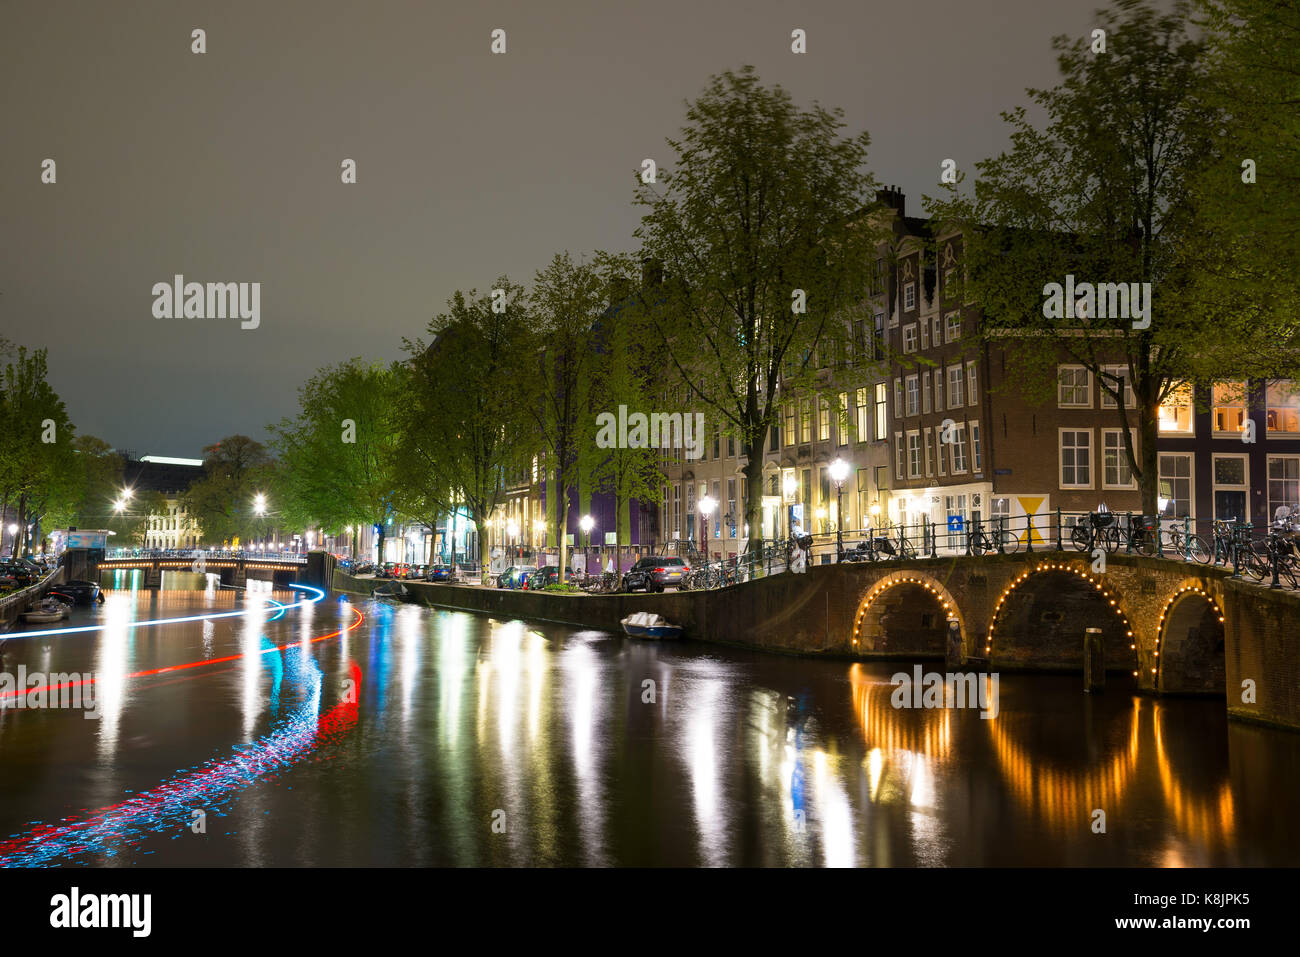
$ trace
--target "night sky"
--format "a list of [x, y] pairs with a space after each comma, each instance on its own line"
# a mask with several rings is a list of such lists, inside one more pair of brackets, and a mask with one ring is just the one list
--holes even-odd
[[[202, 446], [237, 431], [265, 440], [265, 425], [295, 411], [297, 388], [317, 367], [350, 357], [397, 358], [402, 336], [418, 336], [456, 288], [487, 289], [501, 272], [524, 283], [558, 251], [634, 250], [633, 176], [645, 156], [672, 165], [664, 140], [684, 123], [684, 99], [697, 97], [711, 74], [753, 63], [765, 84], [780, 83], [800, 102], [843, 107], [850, 130], [872, 133], [871, 171], [907, 192], [908, 214], [921, 214], [921, 193], [934, 192], [941, 160], [952, 156], [963, 170], [1005, 144], [998, 111], [1025, 101], [1023, 89], [1055, 83], [1054, 33], [1087, 34], [1097, 3], [1076, 0], [723, 2], [704, 0], [417, 3], [370, 2], [74, 3], [8, 0], [0, 12], [0, 85], [4, 127], [0, 162], [0, 336], [50, 350], [51, 379], [77, 428], [135, 453], [197, 457]], [[155, 319], [151, 287], [179, 273], [192, 282], [261, 282], [261, 327], [243, 331], [235, 319]], [[493, 28], [507, 30], [506, 54], [488, 52]], [[790, 32], [807, 30], [808, 53], [790, 53]], [[358, 163], [357, 185], [339, 182], [345, 157]], [[194, 28], [207, 30], [207, 54], [190, 53]], [[56, 160], [57, 184], [41, 184], [41, 163]]]

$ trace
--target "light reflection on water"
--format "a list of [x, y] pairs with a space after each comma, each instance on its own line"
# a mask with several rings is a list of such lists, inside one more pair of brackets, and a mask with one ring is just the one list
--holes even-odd
[[[4, 670], [92, 671], [103, 718], [59, 711], [0, 710], [0, 863], [283, 865], [325, 866], [358, 864], [819, 866], [1300, 864], [1298, 837], [1282, 824], [1300, 777], [1300, 736], [1226, 723], [1222, 702], [1082, 694], [1077, 677], [1002, 676], [1000, 714], [988, 721], [975, 710], [893, 708], [891, 675], [909, 665], [813, 661], [697, 646], [636, 643], [619, 636], [403, 606], [327, 600], [280, 616], [263, 588], [245, 596], [207, 580], [187, 589], [113, 592], [102, 607], [76, 610], [72, 624], [104, 623], [103, 632], [10, 642], [3, 650]], [[133, 630], [128, 621], [240, 609], [245, 616]], [[207, 834], [193, 834], [187, 823], [193, 809], [212, 810]], [[159, 796], [159, 812], [131, 802], [145, 792]], [[133, 674], [183, 664], [196, 667], [140, 678]], [[1106, 811], [1106, 833], [1091, 829], [1096, 809]]]

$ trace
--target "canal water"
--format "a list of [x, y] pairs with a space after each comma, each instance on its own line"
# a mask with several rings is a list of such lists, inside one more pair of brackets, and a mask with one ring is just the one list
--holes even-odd
[[[50, 630], [103, 624], [101, 631], [8, 639], [0, 648], [4, 675], [63, 674], [95, 690], [78, 704], [65, 687], [63, 706], [0, 708], [0, 865], [348, 866], [353, 865], [713, 865], [818, 866], [1126, 865], [1300, 865], [1294, 806], [1300, 779], [1300, 735], [1227, 722], [1222, 701], [1082, 694], [1080, 677], [1002, 675], [995, 718], [975, 708], [896, 708], [891, 676], [912, 664], [808, 660], [690, 643], [644, 644], [613, 634], [329, 596], [311, 604], [302, 592], [234, 592], [189, 574], [167, 576], [162, 591], [131, 590], [134, 579]], [[131, 623], [173, 618], [191, 621], [135, 627]]]

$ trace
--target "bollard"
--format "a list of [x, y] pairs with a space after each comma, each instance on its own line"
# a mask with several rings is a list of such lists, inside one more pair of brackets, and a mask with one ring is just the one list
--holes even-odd
[[1090, 627], [1085, 630], [1084, 645], [1084, 689], [1086, 693], [1099, 692], [1104, 690], [1105, 681], [1104, 649], [1101, 628]]
[[955, 616], [949, 616], [948, 621], [948, 633], [946, 655], [946, 667], [950, 670], [961, 667], [965, 665], [965, 659], [962, 647], [962, 640], [959, 622]]
[[1060, 505], [1056, 509], [1056, 551], [1060, 552], [1064, 550], [1062, 538], [1062, 511]]

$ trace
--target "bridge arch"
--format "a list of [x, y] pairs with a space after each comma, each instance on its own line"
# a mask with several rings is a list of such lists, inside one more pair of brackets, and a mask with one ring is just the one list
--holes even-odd
[[1160, 692], [1222, 694], [1226, 691], [1225, 617], [1222, 609], [1214, 597], [1197, 583], [1181, 585], [1168, 599], [1161, 610], [1156, 630], [1154, 682]]
[[[902, 654], [931, 653], [942, 655], [946, 652], [949, 618], [956, 618], [962, 638], [963, 649], [967, 651], [967, 625], [956, 599], [942, 582], [928, 574], [913, 569], [889, 572], [875, 582], [868, 593], [860, 600], [854, 618], [851, 650], [860, 653], [893, 653]], [[913, 602], [905, 611], [898, 602], [891, 604], [885, 597], [906, 597], [909, 593], [921, 602]]]
[[[1005, 665], [1047, 666], [1067, 670], [1082, 667], [1084, 628], [1089, 625], [1101, 626], [1109, 670], [1117, 670], [1121, 661], [1134, 678], [1140, 678], [1138, 643], [1126, 600], [1113, 584], [1092, 573], [1085, 561], [1041, 561], [1012, 578], [995, 601], [982, 654], [992, 660], [995, 656]], [[1040, 597], [1052, 608], [1048, 611], [1038, 611]], [[1030, 645], [1025, 632], [1032, 632], [1034, 644]]]

